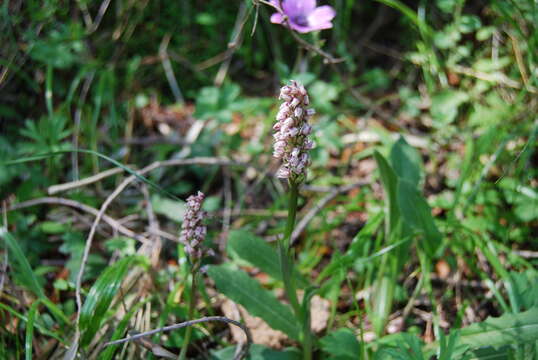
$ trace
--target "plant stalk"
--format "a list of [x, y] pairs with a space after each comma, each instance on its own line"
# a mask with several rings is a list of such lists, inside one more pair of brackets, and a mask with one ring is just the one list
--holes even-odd
[[290, 244], [291, 237], [295, 224], [298, 201], [298, 192], [299, 184], [294, 181], [290, 181], [288, 212], [287, 221], [284, 236], [279, 242], [279, 246], [280, 262], [285, 294], [293, 309], [296, 317], [303, 324], [303, 358], [306, 360], [312, 360], [312, 342], [309, 324], [304, 324], [305, 320], [309, 322], [309, 317], [304, 311], [309, 311], [307, 307], [303, 310], [299, 303], [293, 277], [293, 261], [291, 257]]
[[[191, 290], [189, 302], [188, 315], [188, 320], [193, 319], [194, 315], [194, 311], [196, 304], [196, 268], [197, 267], [193, 266], [193, 270], [191, 271], [192, 281], [191, 286]], [[181, 360], [185, 360], [188, 348], [192, 334], [192, 327], [187, 327], [183, 343], [178, 359]]]

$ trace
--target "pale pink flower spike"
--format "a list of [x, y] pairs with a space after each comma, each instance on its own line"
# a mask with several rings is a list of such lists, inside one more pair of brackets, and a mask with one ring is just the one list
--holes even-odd
[[276, 117], [277, 121], [273, 127], [275, 131], [273, 157], [283, 160], [280, 168], [277, 172], [277, 177], [287, 179], [294, 181], [303, 181], [306, 176], [306, 169], [310, 161], [308, 151], [314, 147], [314, 142], [309, 138], [312, 128], [307, 121], [315, 112], [313, 109], [306, 109], [309, 104], [309, 99], [304, 86], [292, 80], [290, 84], [282, 87], [279, 98], [284, 100]]

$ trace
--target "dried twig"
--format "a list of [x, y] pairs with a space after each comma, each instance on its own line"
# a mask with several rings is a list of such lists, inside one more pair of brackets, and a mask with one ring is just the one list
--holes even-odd
[[248, 328], [243, 324], [239, 322], [225, 317], [219, 316], [211, 316], [167, 326], [142, 333], [137, 334], [126, 338], [110, 342], [105, 343], [104, 347], [105, 346], [115, 345], [127, 342], [158, 333], [163, 332], [171, 331], [201, 323], [205, 322], [218, 321], [234, 325], [242, 329], [246, 335], [247, 341], [243, 349], [236, 355], [234, 359], [242, 359], [248, 354], [249, 348], [252, 343], [252, 337], [250, 332]]
[[112, 168], [89, 177], [76, 181], [50, 186], [48, 189], [48, 194], [53, 195], [57, 193], [73, 189], [79, 187], [91, 184], [92, 183], [97, 182], [107, 177], [120, 173], [125, 170], [121, 168]]
[[241, 44], [243, 39], [242, 35], [244, 27], [252, 9], [251, 7], [247, 12], [247, 7], [245, 2], [241, 2], [232, 33], [232, 38], [230, 39], [229, 48], [226, 52], [226, 55], [215, 77], [214, 82], [214, 86], [220, 87], [222, 84], [225, 78], [231, 63], [232, 55]]
[[101, 4], [95, 19], [91, 25], [88, 31], [89, 35], [90, 34], [96, 31], [100, 24], [110, 4], [111, 0], [104, 0]]
[[[74, 208], [96, 216], [98, 215], [99, 211], [92, 207], [76, 201], [69, 199], [57, 197], [44, 197], [40, 198], [34, 199], [12, 205], [6, 209], [12, 211], [43, 204], [54, 204], [66, 206]], [[102, 219], [115, 230], [124, 235], [135, 239], [143, 243], [148, 243], [151, 241], [145, 237], [138, 234], [122, 225], [119, 221], [107, 215], [103, 214]]]

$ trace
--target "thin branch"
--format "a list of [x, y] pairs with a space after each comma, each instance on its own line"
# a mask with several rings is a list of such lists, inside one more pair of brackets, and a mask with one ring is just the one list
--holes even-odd
[[245, 2], [241, 2], [232, 33], [232, 36], [228, 45], [229, 48], [226, 52], [226, 56], [220, 67], [214, 80], [214, 86], [220, 87], [223, 83], [231, 63], [232, 56], [236, 50], [241, 45], [243, 38], [242, 33], [247, 20], [251, 12], [252, 8], [247, 11], [247, 7]]
[[158, 333], [163, 332], [171, 331], [201, 323], [205, 322], [218, 321], [234, 325], [242, 329], [246, 336], [247, 342], [242, 350], [236, 355], [234, 359], [242, 359], [248, 354], [249, 348], [252, 343], [252, 337], [250, 332], [248, 328], [243, 324], [239, 322], [225, 317], [219, 316], [211, 316], [209, 317], [205, 317], [176, 324], [167, 326], [131, 336], [123, 339], [118, 340], [105, 343], [105, 347], [107, 346], [120, 344]]
[[312, 208], [305, 215], [298, 223], [292, 233], [290, 241], [290, 246], [294, 245], [297, 239], [301, 234], [312, 219], [331, 201], [337, 196], [342, 193], [347, 192], [355, 188], [366, 185], [372, 182], [369, 180], [363, 180], [358, 182], [338, 187], [333, 189], [330, 193], [326, 195]]
[[[57, 197], [44, 197], [26, 201], [12, 205], [6, 210], [13, 211], [38, 205], [49, 204], [54, 204], [66, 206], [74, 208], [96, 216], [98, 215], [99, 211], [94, 208], [79, 202], [69, 199]], [[114, 229], [125, 236], [133, 238], [143, 243], [150, 243], [151, 241], [145, 237], [138, 234], [122, 225], [119, 221], [107, 215], [103, 214], [102, 219]]]
[[107, 177], [115, 175], [124, 171], [124, 169], [120, 168], [112, 168], [89, 177], [76, 181], [50, 186], [48, 189], [48, 194], [53, 195], [57, 193], [88, 185], [92, 183], [97, 182]]
[[89, 34], [90, 34], [96, 31], [100, 24], [110, 4], [111, 0], [104, 0], [101, 4], [97, 14], [89, 30]]
[[475, 78], [481, 80], [497, 83], [504, 85], [511, 88], [518, 89], [525, 89], [531, 93], [535, 94], [538, 93], [538, 89], [532, 86], [525, 86], [517, 81], [510, 78], [503, 73], [500, 72], [488, 73], [474, 70], [474, 69], [458, 65], [455, 65], [448, 68], [453, 72]]

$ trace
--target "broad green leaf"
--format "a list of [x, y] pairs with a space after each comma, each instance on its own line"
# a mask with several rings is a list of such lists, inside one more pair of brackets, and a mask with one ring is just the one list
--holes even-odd
[[[245, 230], [235, 230], [230, 233], [228, 243], [228, 252], [236, 255], [250, 264], [258, 268], [272, 277], [277, 280], [282, 280], [279, 257], [277, 251], [264, 240]], [[297, 287], [302, 288], [308, 286], [308, 282], [296, 271], [294, 271]]]
[[515, 314], [509, 313], [497, 318], [490, 317], [483, 322], [473, 324], [461, 330], [460, 335], [459, 343], [467, 344], [475, 348], [486, 346], [492, 346], [494, 347], [534, 341], [538, 338], [538, 308], [535, 307], [525, 312]]
[[232, 300], [244, 306], [250, 314], [264, 319], [268, 325], [275, 329], [282, 331], [292, 338], [297, 340], [299, 338], [300, 328], [290, 308], [286, 305], [280, 303], [272, 293], [262, 288], [258, 282], [247, 275], [244, 271], [234, 269], [227, 265], [220, 265], [216, 266], [210, 266], [208, 270], [208, 275], [212, 278], [216, 285], [218, 290]]
[[[278, 351], [261, 345], [255, 344], [251, 344], [248, 359], [251, 360], [299, 360], [302, 358], [299, 350], [294, 348], [289, 348], [282, 351]], [[236, 350], [236, 346], [231, 346], [211, 353], [210, 360], [230, 360], [234, 359], [235, 352]]]
[[504, 346], [499, 348], [488, 347], [472, 350], [467, 359], [470, 360], [504, 360], [513, 359], [513, 349], [509, 346]]
[[408, 144], [402, 136], [394, 144], [391, 149], [390, 156], [390, 161], [391, 165], [398, 177], [407, 181], [417, 187], [420, 181], [421, 177], [422, 160], [420, 154], [412, 147]]
[[134, 256], [124, 258], [107, 268], [96, 281], [90, 290], [81, 310], [79, 326], [82, 334], [80, 343], [82, 347], [86, 346], [90, 343], [94, 336], [101, 327], [103, 319], [119, 289], [129, 267], [136, 262], [141, 263], [143, 258]]
[[386, 207], [386, 214], [388, 226], [388, 231], [391, 232], [396, 226], [399, 219], [399, 211], [397, 201], [397, 184], [398, 180], [394, 171], [383, 156], [379, 152], [375, 151], [374, 156], [378, 166], [385, 193], [387, 206]]
[[416, 189], [411, 183], [401, 179], [398, 183], [398, 190], [397, 192], [399, 208], [405, 223], [424, 235], [424, 240], [420, 244], [429, 255], [433, 256], [440, 244], [442, 239], [431, 214], [431, 210], [425, 199]]
[[361, 360], [360, 345], [354, 333], [350, 329], [342, 328], [330, 333], [321, 339], [320, 340], [321, 347], [324, 352], [330, 354], [331, 358]]
[[[538, 337], [538, 308], [535, 307], [530, 310], [516, 314], [512, 313], [507, 313], [500, 317], [495, 318], [491, 317], [482, 322], [473, 324], [460, 330], [460, 336], [458, 341], [458, 345], [467, 345], [471, 348], [476, 349], [484, 347], [489, 347], [500, 348], [522, 343], [534, 343]], [[427, 345], [424, 349], [429, 350], [437, 348], [440, 344], [436, 342]], [[487, 357], [476, 356], [476, 358], [486, 359]], [[497, 357], [492, 358], [497, 360]]]
[[514, 293], [513, 296], [517, 297], [517, 303], [521, 305], [524, 310], [527, 310], [538, 306], [538, 273], [535, 271], [528, 270], [522, 273], [512, 272], [509, 273], [509, 280], [507, 280], [511, 282], [511, 289]]

